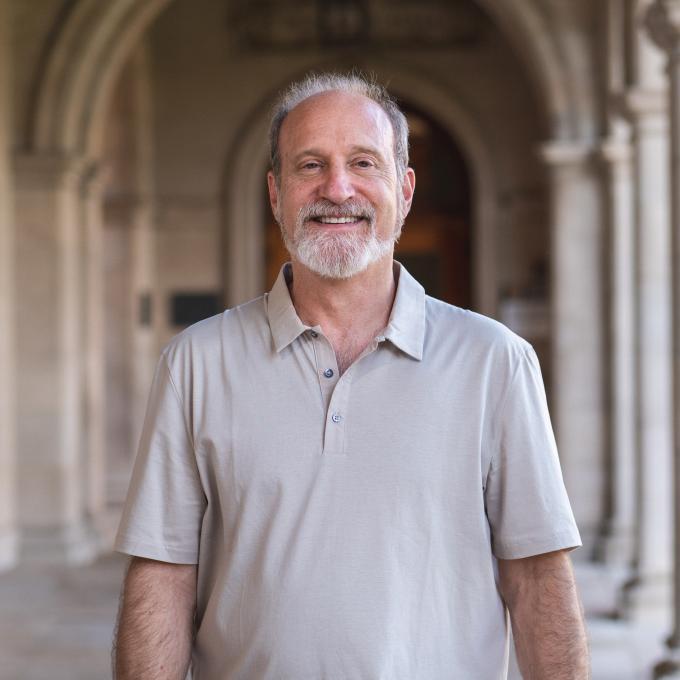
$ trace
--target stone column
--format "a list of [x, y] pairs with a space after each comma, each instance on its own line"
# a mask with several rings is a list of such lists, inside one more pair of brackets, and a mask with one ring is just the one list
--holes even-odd
[[106, 340], [112, 344], [108, 346], [106, 358], [109, 374], [108, 388], [111, 396], [111, 408], [109, 412], [109, 448], [107, 452], [107, 502], [114, 507], [120, 507], [126, 495], [158, 352], [153, 322], [157, 314], [154, 268], [154, 239], [152, 199], [148, 196], [124, 195], [109, 201], [106, 206], [105, 234], [109, 248], [108, 256], [116, 260], [110, 263], [108, 286], [108, 303], [106, 323], [110, 326]]
[[636, 342], [637, 432], [636, 436], [638, 516], [635, 539], [634, 576], [624, 592], [624, 607], [629, 618], [665, 623], [669, 614], [670, 575], [672, 566], [671, 547], [671, 395], [669, 201], [667, 158], [668, 152], [668, 117], [659, 50], [638, 35], [635, 86], [628, 91], [626, 99], [633, 129], [636, 251]]
[[671, 188], [670, 192], [672, 279], [673, 416], [673, 453], [674, 471], [673, 480], [674, 502], [674, 558], [675, 564], [673, 610], [674, 628], [668, 641], [669, 657], [655, 668], [655, 677], [669, 677], [680, 678], [680, 0], [656, 0], [647, 13], [647, 23], [652, 37], [667, 52], [670, 87], [669, 97], [671, 138], [670, 163]]
[[103, 543], [103, 535], [109, 533], [106, 527], [106, 437], [104, 331], [105, 315], [102, 200], [103, 182], [95, 167], [85, 174], [82, 182], [80, 212], [83, 264], [82, 308], [84, 312], [83, 335], [84, 358], [83, 395], [83, 411], [85, 415], [83, 426], [83, 446], [81, 452], [81, 464], [85, 514], [92, 544], [97, 547]]
[[[107, 338], [113, 337], [119, 344], [108, 348], [107, 355], [109, 369], [116, 382], [109, 382], [112, 396], [117, 403], [115, 414], [120, 423], [110, 422], [114, 445], [110, 448], [107, 493], [112, 508], [121, 506], [127, 491], [133, 460], [137, 448], [153, 373], [158, 357], [156, 325], [160, 322], [163, 299], [159, 295], [155, 266], [155, 206], [153, 129], [154, 123], [151, 69], [148, 48], [142, 43], [131, 58], [125, 86], [129, 100], [129, 117], [125, 119], [127, 137], [115, 152], [128, 161], [122, 167], [128, 170], [113, 183], [117, 190], [110, 193], [106, 206], [105, 235], [118, 253], [116, 261], [111, 261], [113, 278], [109, 280], [109, 293], [114, 306], [109, 310], [108, 323], [117, 326]], [[126, 399], [125, 405], [120, 404], [123, 394]]]
[[156, 293], [155, 248], [155, 239], [152, 197], [147, 195], [139, 197], [132, 215], [131, 252], [131, 304], [133, 311], [131, 318], [132, 357], [131, 374], [132, 398], [132, 441], [130, 462], [131, 466], [141, 431], [150, 387], [158, 355], [157, 339], [154, 327], [154, 320], [158, 315], [159, 297]]
[[629, 566], [633, 555], [633, 533], [636, 509], [635, 486], [635, 367], [634, 354], [635, 346], [634, 329], [635, 307], [634, 229], [632, 187], [632, 151], [627, 127], [619, 120], [617, 125], [613, 125], [609, 136], [601, 146], [600, 153], [606, 174], [607, 200], [608, 286], [610, 311], [607, 346], [611, 347], [609, 384], [610, 424], [608, 439], [606, 505], [598, 556], [609, 565]]
[[131, 466], [141, 432], [150, 387], [159, 352], [157, 328], [161, 317], [160, 310], [164, 300], [159, 291], [156, 267], [156, 206], [153, 93], [152, 70], [148, 45], [141, 45], [134, 56], [135, 114], [134, 118], [136, 163], [135, 170], [134, 205], [131, 211], [131, 304], [134, 311], [131, 317], [132, 361], [131, 372], [132, 400], [132, 443], [130, 461]]
[[633, 532], [636, 512], [635, 481], [635, 265], [631, 127], [625, 116], [625, 108], [621, 106], [621, 95], [625, 87], [625, 0], [607, 0], [601, 9], [606, 27], [606, 45], [607, 127], [606, 136], [600, 146], [600, 154], [606, 190], [607, 294], [609, 313], [606, 344], [611, 350], [608, 364], [607, 401], [610, 405], [606, 443], [606, 478], [604, 514], [596, 557], [609, 566], [619, 568], [621, 577], [629, 570], [633, 555]]
[[542, 155], [550, 170], [551, 208], [551, 237], [552, 367], [554, 389], [552, 411], [565, 481], [584, 542], [584, 549], [580, 554], [586, 557], [593, 551], [602, 515], [604, 429], [606, 420], [604, 409], [602, 344], [605, 321], [602, 299], [602, 274], [603, 240], [599, 181], [592, 162], [590, 148], [567, 142], [553, 142], [543, 147]]
[[10, 74], [9, 3], [5, 0], [0, 0], [0, 571], [13, 565], [16, 556], [15, 503], [15, 481], [14, 364], [13, 251], [13, 194], [11, 178], [10, 141], [11, 119]]
[[16, 157], [15, 162], [16, 223], [17, 231], [17, 288], [22, 299], [18, 309], [17, 375], [18, 395], [18, 509], [21, 533], [21, 554], [27, 559], [51, 561], [81, 561], [94, 554], [84, 518], [84, 491], [81, 470], [83, 363], [81, 291], [80, 192], [83, 164], [77, 159], [55, 154], [34, 154]]

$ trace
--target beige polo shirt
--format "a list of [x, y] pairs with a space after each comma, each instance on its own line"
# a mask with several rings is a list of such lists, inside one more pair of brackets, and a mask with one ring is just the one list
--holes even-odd
[[175, 563], [198, 563], [198, 600], [194, 671], [195, 680], [494, 680], [506, 677], [508, 637], [505, 610], [498, 592], [496, 558], [518, 558], [581, 544], [562, 481], [538, 364], [530, 346], [497, 322], [430, 298], [402, 266], [394, 264], [399, 283], [389, 325], [342, 376], [322, 328], [304, 326], [292, 306], [283, 270], [270, 294], [192, 326], [172, 341], [162, 354], [153, 385], [143, 435], [117, 540], [118, 551]]

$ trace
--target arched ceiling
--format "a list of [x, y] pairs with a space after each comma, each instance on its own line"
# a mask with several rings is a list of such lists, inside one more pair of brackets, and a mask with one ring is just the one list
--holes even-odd
[[[69, 0], [69, 10], [60, 14], [61, 25], [53, 32], [56, 36], [36, 80], [34, 103], [27, 140], [30, 150], [73, 153], [92, 153], [97, 139], [97, 124], [101, 124], [113, 86], [122, 67], [147, 29], [172, 0], [107, 0]], [[588, 120], [592, 105], [591, 84], [582, 82], [584, 69], [579, 69], [580, 55], [574, 55], [560, 32], [567, 34], [569, 27], [560, 22], [559, 30], [553, 30], [537, 7], [537, 0], [477, 0], [505, 35], [518, 53], [545, 109], [552, 137], [556, 139], [578, 139], [583, 137], [582, 121]]]

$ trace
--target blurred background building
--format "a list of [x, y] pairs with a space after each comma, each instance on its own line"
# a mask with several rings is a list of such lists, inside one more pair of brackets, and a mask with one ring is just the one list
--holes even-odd
[[278, 90], [311, 69], [362, 70], [385, 82], [409, 114], [418, 191], [396, 256], [420, 279], [430, 294], [497, 318], [533, 343], [542, 361], [566, 482], [585, 545], [574, 557], [586, 590], [592, 589], [589, 613], [670, 632], [673, 535], [670, 150], [674, 121], [669, 112], [668, 56], [678, 33], [667, 10], [674, 0], [258, 0], [0, 0], [0, 564], [10, 575], [33, 566], [89, 563], [109, 551], [129, 477], [153, 368], [161, 346], [186, 325], [267, 291], [285, 257], [266, 197], [268, 111]]

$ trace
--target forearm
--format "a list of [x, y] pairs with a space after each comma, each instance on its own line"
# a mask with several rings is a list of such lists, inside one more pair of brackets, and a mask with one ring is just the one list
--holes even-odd
[[590, 676], [588, 646], [582, 612], [570, 561], [566, 553], [552, 553], [522, 560], [505, 561], [501, 568], [501, 587], [509, 609], [518, 661], [524, 680], [587, 680]]
[[192, 565], [173, 565], [133, 557], [124, 584], [113, 656], [114, 680], [185, 680], [191, 656], [196, 595], [196, 567]]

